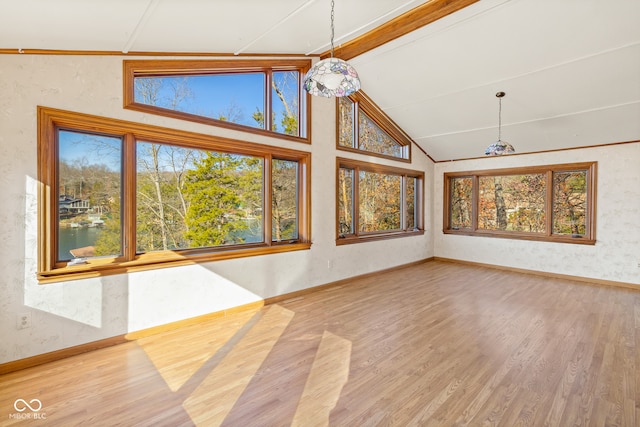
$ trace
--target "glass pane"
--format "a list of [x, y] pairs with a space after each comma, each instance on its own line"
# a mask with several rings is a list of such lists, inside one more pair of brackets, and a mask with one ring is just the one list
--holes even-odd
[[263, 195], [263, 160], [257, 157], [243, 156], [144, 142], [139, 142], [137, 146], [137, 252], [144, 252], [230, 245], [263, 241], [262, 217]]
[[472, 193], [473, 179], [469, 177], [462, 177], [458, 178], [451, 178], [451, 199], [450, 204], [451, 208], [450, 217], [450, 226], [452, 230], [463, 229], [467, 229], [472, 228]]
[[135, 102], [210, 118], [221, 120], [252, 127], [265, 128], [264, 114], [265, 98], [265, 93], [264, 89], [266, 80], [264, 73], [237, 73], [233, 74], [220, 74], [189, 76], [136, 77], [134, 81], [135, 88], [134, 93]]
[[296, 71], [288, 71], [284, 72], [273, 72], [272, 94], [273, 118], [272, 129], [277, 132], [291, 135], [298, 136], [299, 132], [299, 125], [298, 121], [299, 115], [299, 73]]
[[58, 231], [57, 261], [68, 261], [74, 258], [86, 258], [104, 256], [118, 256], [122, 254], [121, 208], [122, 166], [122, 138], [61, 130], [58, 133]]
[[354, 186], [353, 182], [354, 176], [354, 169], [339, 168], [338, 183], [338, 232], [340, 236], [351, 234], [354, 234], [353, 213], [354, 206], [353, 201]]
[[359, 144], [358, 148], [361, 150], [387, 155], [399, 158], [406, 158], [406, 150], [385, 132], [381, 129], [368, 117], [364, 113], [360, 112], [359, 115]]
[[401, 176], [383, 174], [365, 171], [360, 171], [359, 176], [359, 230], [362, 232], [369, 232], [395, 230], [401, 229], [401, 199], [402, 187]]
[[340, 97], [338, 102], [338, 119], [339, 121], [338, 126], [339, 132], [338, 145], [344, 147], [355, 148], [354, 139], [354, 103], [347, 97]]
[[564, 234], [578, 236], [584, 236], [586, 232], [587, 190], [587, 171], [571, 171], [567, 172], [553, 172], [553, 234]]
[[407, 210], [407, 230], [413, 230], [418, 228], [416, 221], [416, 185], [417, 179], [414, 177], [407, 177], [406, 202]]
[[293, 161], [273, 159], [272, 164], [272, 241], [294, 240], [298, 238], [298, 201], [297, 197], [298, 191], [298, 163]]
[[480, 177], [478, 228], [488, 230], [501, 230], [538, 233], [545, 232], [545, 174], [528, 174], [526, 175], [519, 175], [484, 177]]

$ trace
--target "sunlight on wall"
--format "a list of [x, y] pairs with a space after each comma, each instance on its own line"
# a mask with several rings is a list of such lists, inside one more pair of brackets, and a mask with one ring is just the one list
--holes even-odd
[[221, 311], [246, 304], [261, 301], [261, 297], [249, 291], [240, 285], [212, 271], [201, 264], [189, 265], [126, 274], [129, 280], [128, 303], [128, 325], [127, 332], [137, 331], [177, 321]]
[[36, 278], [38, 249], [37, 228], [38, 180], [26, 175], [25, 192], [25, 219], [24, 223], [25, 245], [24, 284], [24, 305], [33, 308], [98, 328], [102, 326], [103, 284], [100, 278], [62, 283], [39, 285]]

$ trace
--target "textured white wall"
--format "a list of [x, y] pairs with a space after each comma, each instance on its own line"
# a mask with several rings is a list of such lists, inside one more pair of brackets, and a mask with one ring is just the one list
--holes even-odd
[[[434, 234], [435, 256], [547, 272], [628, 283], [640, 285], [640, 148], [640, 142], [557, 152], [473, 160], [436, 164], [433, 182], [434, 204]], [[472, 236], [446, 235], [442, 233], [443, 175], [448, 172], [580, 162], [597, 161], [596, 245], [585, 245], [517, 240]], [[613, 141], [601, 141], [605, 144]]]
[[[122, 56], [72, 56], [0, 55], [0, 144], [3, 154], [0, 158], [0, 188], [2, 204], [0, 218], [0, 363], [19, 359], [208, 313], [338, 280], [427, 258], [433, 256], [431, 229], [422, 236], [336, 247], [334, 231], [335, 217], [335, 126], [334, 101], [322, 98], [313, 98], [312, 146], [130, 111], [122, 108]], [[36, 109], [37, 105], [217, 135], [312, 152], [312, 250], [222, 261], [85, 280], [39, 285], [35, 279], [37, 248], [37, 199], [36, 195], [37, 155]], [[410, 168], [424, 170], [428, 181], [433, 172], [433, 162], [414, 149], [414, 161]], [[23, 313], [31, 313], [32, 327], [20, 330], [16, 329], [16, 317]], [[340, 156], [393, 164], [394, 163], [341, 152]], [[431, 211], [427, 210], [426, 223], [432, 224]], [[426, 206], [431, 207], [432, 195], [428, 191]]]

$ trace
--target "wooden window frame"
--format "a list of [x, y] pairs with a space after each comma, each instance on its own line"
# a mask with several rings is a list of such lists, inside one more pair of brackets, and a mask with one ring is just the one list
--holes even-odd
[[[311, 60], [291, 59], [282, 59], [278, 60], [123, 60], [123, 104], [124, 108], [167, 117], [246, 132], [311, 144], [311, 107], [310, 96], [303, 88], [303, 79], [305, 74], [311, 66]], [[264, 118], [271, 117], [272, 100], [271, 82], [273, 73], [283, 71], [299, 71], [299, 117], [298, 128], [301, 136], [289, 135], [267, 129], [256, 128], [222, 120], [135, 102], [135, 91], [134, 78], [141, 77], [192, 76], [196, 75], [240, 73], [265, 73], [266, 78], [264, 90], [265, 104]], [[265, 119], [265, 125], [271, 127], [271, 121]]]
[[[444, 173], [443, 228], [443, 233], [448, 234], [542, 241], [577, 244], [594, 245], [596, 241], [596, 200], [597, 162], [574, 163], [550, 165], [460, 172]], [[511, 175], [525, 175], [528, 174], [546, 174], [545, 200], [546, 224], [544, 233], [530, 233], [517, 231], [485, 230], [478, 228], [479, 178], [484, 177]], [[586, 171], [587, 190], [585, 236], [578, 236], [553, 234], [553, 172]], [[472, 189], [472, 228], [458, 229], [451, 228], [451, 204], [452, 178], [471, 178], [473, 182]]]
[[353, 132], [354, 144], [358, 144], [359, 138], [359, 112], [362, 112], [382, 130], [388, 134], [392, 139], [407, 151], [407, 158], [397, 157], [373, 152], [351, 147], [346, 147], [339, 144], [340, 130], [339, 104], [340, 100], [336, 99], [336, 148], [339, 150], [357, 153], [399, 161], [407, 163], [411, 163], [412, 155], [412, 147], [413, 141], [409, 135], [405, 132], [392, 120], [361, 90], [356, 92], [348, 97], [354, 104], [353, 116]]
[[[335, 226], [336, 232], [336, 245], [341, 245], [403, 237], [424, 235], [424, 193], [425, 189], [424, 178], [424, 172], [343, 158], [337, 158], [336, 165], [336, 222]], [[359, 206], [358, 183], [360, 170], [364, 171], [385, 174], [398, 175], [402, 176], [402, 206], [401, 210], [403, 229], [399, 230], [368, 232], [359, 232], [358, 215]], [[339, 193], [339, 172], [341, 168], [354, 169], [354, 175], [353, 184], [354, 188], [353, 201], [353, 211], [354, 233], [346, 235], [340, 234], [339, 213], [339, 204], [337, 200]], [[415, 220], [417, 227], [413, 229], [406, 229], [407, 205], [406, 200], [406, 177], [416, 178], [416, 187], [414, 191], [417, 198]]]
[[[311, 154], [307, 152], [143, 124], [38, 106], [38, 241], [39, 245], [37, 278], [42, 283], [93, 277], [203, 262], [309, 249], [311, 245], [311, 197], [310, 180]], [[264, 174], [264, 213], [263, 218], [264, 242], [228, 246], [164, 251], [136, 254], [136, 144], [138, 142], [153, 142], [185, 147], [262, 157], [265, 161]], [[57, 172], [55, 166], [57, 162], [57, 129], [123, 137], [122, 194], [122, 242], [123, 254], [118, 257], [89, 259], [87, 264], [68, 266], [63, 262], [57, 262]], [[298, 161], [298, 239], [280, 242], [272, 241], [271, 194], [271, 158]]]

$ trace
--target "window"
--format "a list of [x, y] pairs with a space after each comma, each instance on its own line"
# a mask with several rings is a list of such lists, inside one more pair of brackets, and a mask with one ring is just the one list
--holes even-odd
[[589, 244], [595, 244], [595, 204], [596, 162], [511, 169], [450, 173], [445, 174], [445, 201], [444, 232], [447, 233]]
[[223, 127], [287, 138], [303, 142], [309, 142], [307, 125], [310, 121], [310, 110], [307, 106], [307, 95], [302, 89], [301, 80], [311, 63], [307, 60], [251, 61], [246, 60], [226, 61], [154, 61], [133, 60], [124, 62], [124, 99], [126, 108]]
[[361, 90], [348, 97], [340, 97], [337, 101], [337, 121], [338, 125], [337, 148], [348, 151], [360, 152], [396, 160], [411, 161], [411, 146], [412, 140], [375, 105]]
[[310, 202], [307, 176], [310, 164], [310, 153], [249, 143], [40, 107], [39, 112], [39, 180], [43, 184], [40, 210], [41, 217], [39, 279], [46, 281], [119, 273], [132, 270], [310, 248]]
[[361, 241], [420, 234], [424, 233], [423, 220], [423, 188], [424, 174], [421, 172], [339, 158], [337, 170], [337, 244], [353, 243]]

